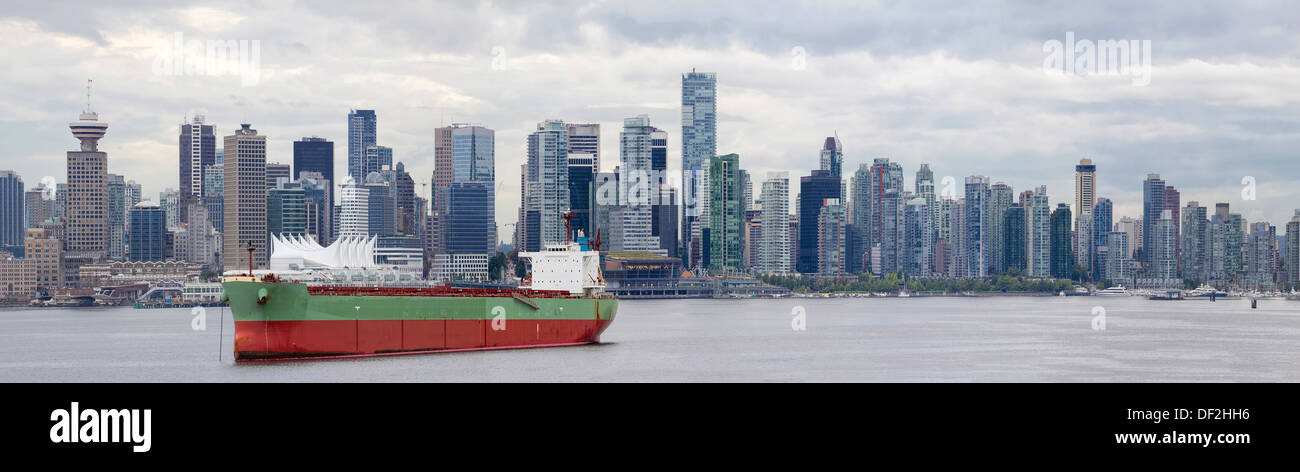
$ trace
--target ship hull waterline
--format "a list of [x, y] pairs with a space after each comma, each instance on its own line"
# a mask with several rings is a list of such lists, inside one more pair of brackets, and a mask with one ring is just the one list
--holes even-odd
[[619, 301], [614, 298], [501, 296], [396, 296], [311, 294], [305, 285], [296, 283], [224, 282], [223, 289], [234, 317], [235, 329], [234, 352], [236, 361], [324, 359], [446, 352], [568, 346], [597, 343], [601, 334], [613, 322]]

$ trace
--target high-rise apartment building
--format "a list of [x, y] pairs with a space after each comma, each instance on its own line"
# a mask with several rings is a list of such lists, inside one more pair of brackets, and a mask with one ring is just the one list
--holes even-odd
[[790, 242], [789, 193], [789, 172], [769, 172], [767, 180], [763, 182], [760, 195], [763, 202], [762, 211], [761, 243], [760, 242], [758, 272], [768, 274], [785, 274], [792, 271]]
[[363, 164], [366, 148], [377, 144], [377, 118], [374, 110], [350, 110], [348, 117], [348, 175], [359, 182], [364, 180]]

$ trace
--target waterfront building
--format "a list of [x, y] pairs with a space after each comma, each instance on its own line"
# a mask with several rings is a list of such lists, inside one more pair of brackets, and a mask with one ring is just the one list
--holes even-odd
[[1141, 261], [1149, 267], [1154, 264], [1154, 258], [1156, 239], [1152, 228], [1159, 221], [1161, 214], [1166, 208], [1165, 200], [1166, 190], [1165, 181], [1161, 179], [1159, 174], [1147, 174], [1147, 178], [1143, 183], [1143, 225], [1142, 246], [1143, 256]]
[[131, 219], [130, 234], [131, 244], [127, 260], [134, 261], [161, 261], [166, 259], [166, 246], [167, 230], [165, 210], [157, 203], [149, 201], [144, 201], [134, 206], [131, 210]]
[[88, 102], [86, 111], [81, 114], [79, 121], [68, 124], [72, 133], [80, 142], [80, 150], [67, 152], [67, 189], [58, 192], [58, 196], [64, 198], [65, 203], [63, 220], [65, 229], [64, 247], [67, 252], [88, 254], [92, 257], [105, 255], [108, 244], [107, 193], [107, 154], [98, 150], [98, 141], [104, 137], [108, 124], [98, 120], [98, 114], [91, 110]]
[[24, 221], [25, 221], [24, 228], [37, 228], [43, 222], [51, 219], [55, 217], [55, 209], [54, 188], [48, 188], [38, 182], [37, 186], [30, 189], [24, 192], [24, 208], [25, 212]]
[[[821, 275], [834, 276], [843, 274], [844, 261], [843, 253], [845, 230], [845, 217], [843, 207], [839, 202], [838, 198], [824, 200], [823, 204], [818, 214], [818, 229], [817, 240], [818, 266], [817, 273]], [[717, 231], [718, 227], [712, 227], [713, 231]], [[715, 206], [718, 201], [714, 200]]]
[[33, 284], [37, 290], [45, 291], [65, 287], [63, 242], [60, 233], [56, 228], [62, 228], [63, 223], [51, 221], [42, 224], [42, 228], [29, 228], [26, 232], [24, 248], [24, 258], [30, 261], [30, 268], [33, 274]]
[[[1094, 218], [1093, 214], [1096, 204], [1096, 168], [1091, 159], [1083, 158], [1075, 167], [1075, 200], [1073, 208], [1075, 213], [1074, 230], [1074, 253], [1077, 264], [1092, 269], [1096, 241], [1094, 237]], [[1106, 231], [1110, 228], [1103, 228], [1098, 231]]]
[[1001, 239], [1003, 246], [1001, 251], [1003, 259], [1001, 266], [1004, 272], [1015, 271], [1022, 274], [1026, 273], [1028, 266], [1028, 227], [1026, 209], [1020, 203], [1014, 203], [1009, 206], [1004, 214], [1002, 229], [1003, 235]]
[[798, 204], [798, 216], [799, 230], [797, 242], [797, 256], [794, 269], [799, 273], [810, 274], [817, 272], [817, 249], [818, 237], [817, 226], [822, 205], [826, 199], [838, 199], [840, 191], [840, 179], [828, 171], [812, 170], [811, 175], [801, 177]]
[[1111, 231], [1108, 236], [1107, 244], [1106, 273], [1106, 278], [1115, 284], [1133, 286], [1131, 275], [1129, 270], [1132, 260], [1130, 247], [1131, 233], [1124, 231]]
[[[743, 260], [743, 239], [745, 212], [739, 157], [736, 153], [713, 157], [710, 161], [709, 177], [710, 203], [710, 269], [718, 274], [731, 271], [742, 271], [746, 269]], [[839, 227], [834, 228], [842, 233], [842, 219]], [[842, 236], [835, 241], [842, 241]]]
[[904, 251], [905, 257], [904, 270], [908, 275], [916, 277], [926, 277], [930, 275], [930, 269], [933, 265], [930, 226], [929, 220], [930, 214], [925, 197], [915, 197], [906, 201], [905, 212]]
[[987, 275], [989, 265], [987, 261], [990, 236], [987, 220], [989, 216], [990, 194], [989, 179], [981, 174], [965, 178], [965, 198], [966, 202], [965, 229], [965, 252], [967, 265], [963, 277], [983, 277]]
[[1245, 248], [1246, 262], [1242, 286], [1264, 290], [1271, 290], [1275, 282], [1277, 243], [1276, 228], [1267, 222], [1258, 222], [1250, 225], [1250, 231]]
[[850, 205], [849, 220], [854, 228], [851, 235], [845, 236], [848, 238], [845, 257], [845, 271], [849, 273], [857, 273], [869, 270], [868, 264], [869, 260], [868, 254], [872, 245], [872, 230], [875, 219], [873, 215], [874, 207], [874, 180], [872, 174], [873, 167], [863, 162], [850, 178]]
[[1152, 240], [1154, 244], [1154, 251], [1151, 256], [1150, 278], [1155, 280], [1155, 284], [1166, 287], [1172, 287], [1182, 285], [1178, 279], [1176, 257], [1177, 231], [1171, 210], [1162, 210], [1155, 225], [1152, 225]]
[[[126, 260], [127, 222], [127, 214], [130, 210], [127, 206], [126, 183], [122, 176], [114, 174], [107, 174], [107, 215], [109, 235], [109, 243], [107, 249], [107, 257], [111, 260]], [[193, 202], [199, 202], [195, 198]]]
[[1003, 226], [1006, 213], [1014, 201], [1015, 195], [1012, 187], [1003, 182], [997, 182], [990, 187], [987, 214], [985, 220], [987, 224], [986, 234], [985, 261], [983, 265], [989, 274], [999, 274], [1005, 272], [1003, 251], [1005, 247]]
[[1098, 281], [1105, 278], [1107, 265], [1105, 259], [1099, 251], [1105, 250], [1108, 256], [1109, 250], [1107, 244], [1112, 226], [1113, 212], [1113, 204], [1108, 198], [1098, 197], [1092, 211], [1092, 223], [1089, 229], [1091, 233], [1091, 245], [1093, 253], [1087, 266], [1091, 269], [1092, 279]]
[[1189, 201], [1183, 209], [1180, 240], [1180, 278], [1202, 281], [1207, 280], [1207, 238], [1209, 232], [1207, 214], [1207, 208], [1199, 205], [1197, 201]]
[[1050, 270], [1051, 276], [1057, 278], [1072, 278], [1073, 272], [1073, 266], [1076, 262], [1072, 253], [1072, 243], [1070, 227], [1071, 221], [1071, 211], [1067, 204], [1060, 203], [1051, 216], [1050, 239], [1051, 239]]
[[789, 199], [789, 172], [769, 172], [767, 180], [763, 182], [760, 194], [762, 201], [762, 215], [761, 240], [757, 268], [760, 273], [771, 274], [788, 274], [793, 268], [791, 262]]
[[1051, 211], [1045, 186], [1039, 186], [1035, 190], [1028, 209], [1029, 219], [1029, 245], [1028, 258], [1029, 272], [1031, 276], [1043, 278], [1052, 276], [1051, 265], [1052, 242], [1051, 233]]

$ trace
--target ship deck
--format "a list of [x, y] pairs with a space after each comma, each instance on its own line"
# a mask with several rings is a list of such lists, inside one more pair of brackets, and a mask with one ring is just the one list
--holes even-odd
[[332, 286], [328, 285], [312, 286], [308, 285], [307, 289], [309, 294], [315, 296], [390, 296], [397, 297], [401, 296], [414, 297], [507, 297], [522, 296], [530, 298], [569, 298], [576, 299], [584, 297], [564, 291], [549, 290], [462, 288], [444, 286], [432, 287], [395, 287], [373, 286]]

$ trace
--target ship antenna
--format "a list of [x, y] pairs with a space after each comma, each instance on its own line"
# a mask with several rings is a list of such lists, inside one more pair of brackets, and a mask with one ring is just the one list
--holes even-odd
[[571, 235], [570, 222], [573, 216], [571, 211], [566, 211], [562, 216], [565, 222], [566, 234], [566, 242], [565, 240], [566, 247], [571, 241]]
[[253, 255], [255, 248], [252, 241], [249, 240], [246, 248], [248, 252], [249, 269], [248, 273], [249, 277], [253, 277]]

